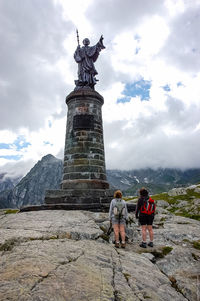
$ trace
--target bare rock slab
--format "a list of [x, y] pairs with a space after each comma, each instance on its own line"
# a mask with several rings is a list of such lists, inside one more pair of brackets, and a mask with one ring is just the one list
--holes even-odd
[[[176, 226], [181, 228], [185, 219], [167, 216], [164, 226], [155, 230], [155, 238], [156, 244], [155, 248], [146, 248], [147, 256], [138, 246], [140, 235], [136, 235], [138, 228], [135, 223], [128, 226], [129, 240], [126, 249], [115, 249], [113, 244], [102, 239], [102, 231], [99, 227], [108, 225], [108, 214], [100, 212], [96, 213], [84, 211], [53, 211], [27, 212], [0, 216], [0, 300], [19, 301], [68, 301], [120, 300], [124, 301], [141, 300], [173, 300], [177, 301], [188, 300], [197, 300], [197, 292], [196, 278], [189, 276], [198, 274], [200, 255], [199, 250], [192, 247], [192, 241], [187, 243], [182, 240], [184, 236], [176, 238], [175, 234], [177, 230]], [[158, 258], [155, 264], [152, 263], [152, 252], [161, 249], [167, 240], [173, 250], [162, 258]], [[195, 224], [196, 232], [200, 230], [199, 222], [188, 219], [189, 236]]]

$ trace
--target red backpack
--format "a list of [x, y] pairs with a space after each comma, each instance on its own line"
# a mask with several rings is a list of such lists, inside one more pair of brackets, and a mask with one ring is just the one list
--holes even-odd
[[153, 198], [152, 200], [150, 196], [149, 199], [145, 200], [141, 208], [140, 212], [146, 214], [150, 215], [154, 213], [156, 208]]

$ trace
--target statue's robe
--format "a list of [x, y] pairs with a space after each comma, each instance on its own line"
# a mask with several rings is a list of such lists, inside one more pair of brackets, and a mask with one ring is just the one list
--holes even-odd
[[98, 74], [95, 68], [94, 63], [97, 59], [101, 50], [105, 48], [102, 42], [100, 40], [96, 45], [92, 46], [84, 46], [80, 48], [80, 46], [78, 46], [74, 54], [74, 58], [75, 60], [78, 64], [78, 85], [81, 86], [89, 86], [93, 88], [96, 83], [97, 79], [94, 76]]

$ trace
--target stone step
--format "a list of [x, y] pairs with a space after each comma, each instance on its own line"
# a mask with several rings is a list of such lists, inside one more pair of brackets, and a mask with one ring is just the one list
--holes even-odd
[[[45, 210], [83, 210], [97, 212], [108, 212], [109, 210], [110, 204], [106, 203], [102, 204], [98, 203], [100, 204], [74, 204], [70, 203], [66, 204], [65, 203], [61, 203], [59, 204], [44, 204], [38, 205], [24, 206], [20, 208], [20, 212], [34, 211]], [[128, 212], [132, 212], [135, 211], [136, 204], [129, 204], [131, 203], [127, 204]]]

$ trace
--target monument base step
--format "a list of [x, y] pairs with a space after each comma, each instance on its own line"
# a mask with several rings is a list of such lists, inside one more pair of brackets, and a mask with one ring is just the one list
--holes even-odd
[[[97, 204], [73, 204], [67, 203], [69, 204], [63, 203], [59, 203], [61, 204], [47, 204], [35, 205], [25, 206], [20, 208], [20, 212], [36, 211], [43, 210], [83, 210], [95, 212], [108, 212], [109, 210], [110, 205], [109, 203]], [[128, 212], [132, 212], [135, 211], [136, 206], [135, 204], [127, 203]]]
[[110, 204], [110, 203], [113, 198], [114, 191], [111, 189], [65, 189], [62, 189], [58, 190], [47, 190], [45, 196], [45, 204], [73, 204], [84, 205], [82, 204], [93, 205]]

